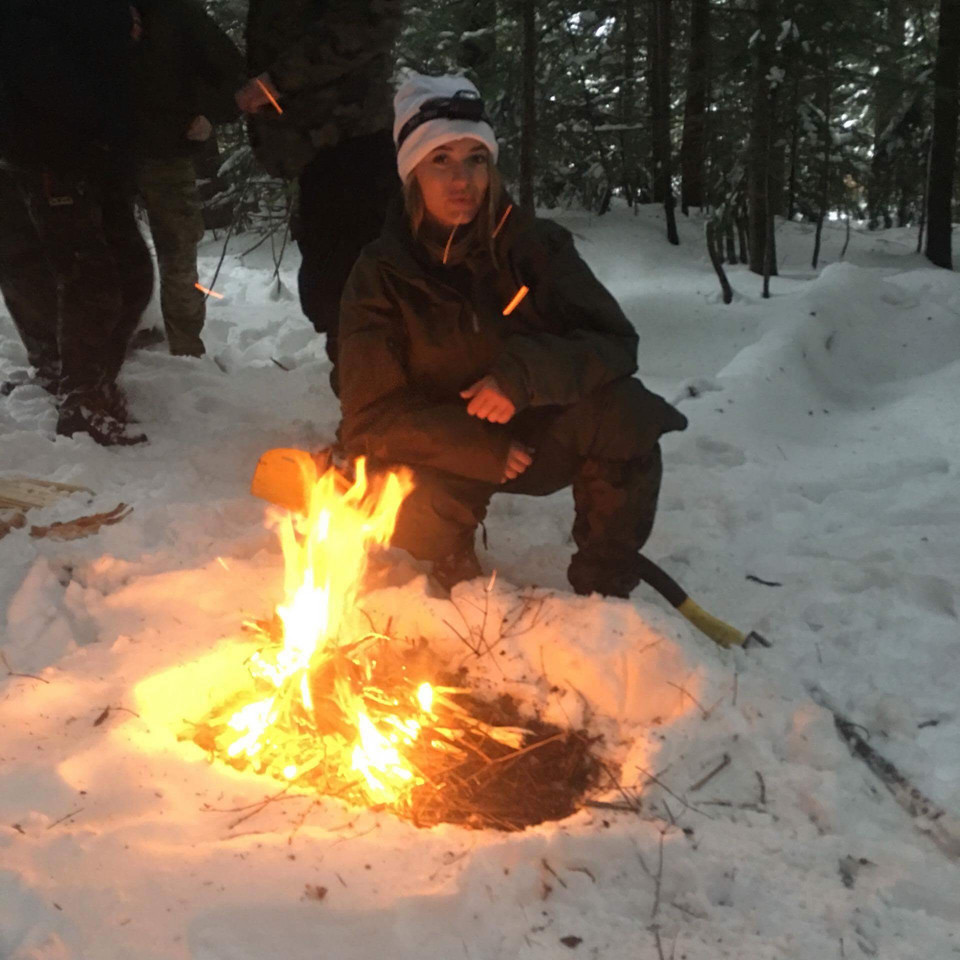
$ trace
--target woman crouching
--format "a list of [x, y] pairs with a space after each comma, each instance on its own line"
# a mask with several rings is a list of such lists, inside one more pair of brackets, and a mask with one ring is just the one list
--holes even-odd
[[389, 213], [381, 237], [364, 249], [347, 283], [341, 305], [340, 379], [341, 437], [348, 453], [381, 465], [407, 464], [415, 473], [415, 489], [402, 506], [392, 543], [433, 564], [433, 575], [444, 588], [482, 574], [473, 542], [494, 492], [546, 495], [572, 484], [575, 509], [573, 536], [577, 547], [567, 572], [575, 592], [627, 596], [640, 580], [637, 555], [652, 529], [662, 471], [658, 437], [686, 426], [686, 418], [635, 378], [638, 337], [633, 326], [577, 253], [568, 230], [512, 206], [497, 172], [498, 145], [475, 87], [466, 78], [412, 76], [396, 94], [394, 136], [404, 197]]

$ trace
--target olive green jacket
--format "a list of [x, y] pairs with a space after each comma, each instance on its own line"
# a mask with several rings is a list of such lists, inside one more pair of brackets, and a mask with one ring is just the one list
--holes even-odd
[[[364, 249], [346, 285], [341, 304], [339, 369], [343, 440], [351, 454], [433, 468], [494, 483], [499, 483], [511, 439], [510, 424], [498, 425], [468, 415], [460, 392], [489, 373], [518, 408], [571, 405], [608, 383], [636, 372], [638, 336], [617, 303], [578, 254], [569, 231], [549, 220], [527, 218], [514, 210], [492, 246], [479, 240], [474, 226], [451, 250], [446, 266], [440, 263], [442, 244], [413, 240], [400, 202], [392, 209], [380, 238]], [[507, 317], [502, 313], [523, 285], [530, 291]]]
[[252, 77], [267, 71], [281, 95], [282, 115], [270, 106], [260, 110], [249, 122], [250, 140], [258, 160], [271, 175], [293, 179], [321, 149], [333, 147], [346, 140], [392, 128], [392, 48], [400, 29], [403, 0], [250, 0], [247, 23], [248, 70]]

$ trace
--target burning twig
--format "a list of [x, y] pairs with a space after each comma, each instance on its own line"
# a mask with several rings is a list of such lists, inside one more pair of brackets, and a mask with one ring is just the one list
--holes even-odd
[[[374, 631], [351, 642], [340, 639], [367, 567], [367, 548], [389, 541], [399, 506], [410, 485], [409, 475], [381, 474], [368, 478], [363, 460], [357, 460], [352, 479], [334, 465], [318, 478], [312, 457], [298, 457], [308, 513], [277, 517], [286, 565], [286, 596], [274, 619], [252, 624], [267, 645], [249, 657], [250, 685], [227, 698], [187, 735], [200, 746], [231, 765], [287, 781], [282, 791], [246, 808], [229, 826], [235, 828], [293, 790], [312, 798], [299, 823], [308, 816], [317, 793], [376, 808], [387, 808], [418, 823], [448, 822], [515, 829], [573, 812], [580, 792], [593, 784], [598, 768], [587, 740], [538, 722], [521, 723], [510, 702], [487, 706], [472, 699], [462, 687], [425, 682], [423, 649], [402, 651], [388, 635]], [[475, 655], [495, 652], [488, 634], [494, 578], [486, 588], [479, 638], [462, 610], [456, 608], [467, 628], [466, 635], [446, 624]]]

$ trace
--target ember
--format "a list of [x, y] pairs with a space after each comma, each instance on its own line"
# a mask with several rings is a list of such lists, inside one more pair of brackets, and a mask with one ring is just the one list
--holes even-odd
[[389, 637], [374, 632], [358, 638], [343, 637], [348, 612], [354, 608], [371, 551], [389, 541], [401, 502], [412, 486], [407, 472], [368, 476], [364, 460], [359, 459], [352, 482], [333, 466], [312, 482], [307, 514], [273, 512], [285, 559], [285, 597], [272, 621], [253, 624], [265, 645], [247, 661], [252, 685], [221, 702], [191, 733], [191, 738], [218, 759], [286, 782], [289, 789], [313, 790], [357, 804], [386, 806], [417, 823], [428, 826], [441, 821], [513, 829], [572, 813], [581, 794], [594, 783], [599, 767], [584, 737], [520, 718], [508, 700], [493, 706], [476, 701], [458, 678], [448, 677], [426, 647], [402, 650]]

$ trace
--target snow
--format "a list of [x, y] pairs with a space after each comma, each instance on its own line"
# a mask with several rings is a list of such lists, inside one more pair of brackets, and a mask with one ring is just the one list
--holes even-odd
[[[814, 235], [808, 225], [778, 225], [781, 274], [763, 301], [758, 277], [731, 267], [735, 301], [724, 307], [695, 221], [681, 221], [682, 246], [667, 246], [659, 210], [607, 215], [563, 214], [584, 255], [624, 305], [641, 334], [641, 376], [689, 415], [691, 428], [664, 438], [665, 476], [657, 524], [647, 549], [710, 613], [772, 639], [771, 650], [720, 651], [644, 586], [628, 601], [573, 597], [565, 583], [571, 512], [570, 496], [494, 499], [482, 561], [499, 575], [459, 586], [451, 599], [438, 598], [421, 565], [398, 553], [363, 601], [367, 614], [401, 643], [424, 635], [447, 657], [470, 668], [480, 692], [508, 691], [550, 721], [590, 726], [624, 787], [643, 791], [642, 814], [594, 807], [520, 833], [415, 828], [385, 813], [296, 797], [243, 819], [273, 785], [216, 764], [176, 735], [240, 677], [252, 642], [241, 623], [270, 613], [282, 589], [280, 549], [247, 485], [260, 452], [272, 446], [315, 447], [331, 439], [338, 419], [322, 343], [299, 314], [292, 250], [275, 284], [266, 254], [227, 258], [207, 314], [208, 359], [172, 358], [160, 346], [131, 356], [122, 376], [150, 445], [106, 451], [85, 438], [54, 438], [54, 403], [39, 389], [22, 387], [0, 405], [0, 473], [43, 477], [92, 488], [29, 515], [39, 525], [130, 503], [133, 514], [89, 539], [61, 543], [14, 531], [0, 541], [0, 648], [15, 675], [0, 678], [0, 957], [9, 960], [258, 960], [263, 957], [422, 960], [591, 957], [613, 960], [664, 955], [694, 960], [874, 956], [941, 960], [960, 955], [958, 870], [839, 739], [826, 701], [871, 733], [871, 744], [952, 816], [960, 810], [960, 735], [955, 680], [960, 522], [957, 489], [960, 280], [918, 258], [910, 231], [855, 232], [842, 263], [843, 227], [826, 226], [820, 271], [808, 268]], [[24, 361], [9, 319], [0, 312], [0, 378]], [[220, 246], [210, 238], [202, 249], [201, 278], [212, 276]], [[458, 635], [490, 649], [476, 658]], [[612, 786], [599, 800], [623, 800]]]

